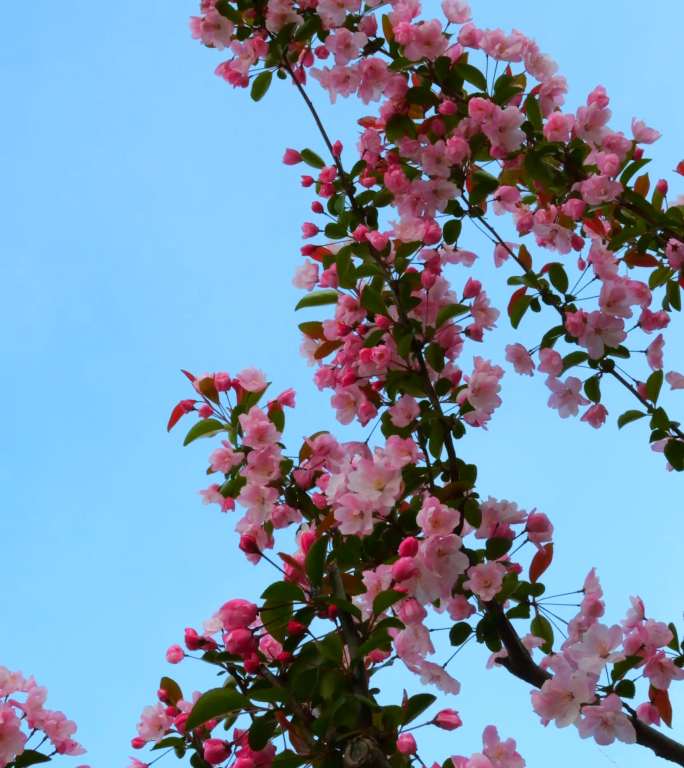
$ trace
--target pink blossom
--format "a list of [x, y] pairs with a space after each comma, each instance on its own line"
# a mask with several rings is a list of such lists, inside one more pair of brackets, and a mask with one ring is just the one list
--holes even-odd
[[230, 46], [232, 36], [234, 29], [234, 24], [227, 18], [218, 13], [215, 8], [209, 7], [206, 11], [206, 16], [202, 17], [192, 16], [189, 23], [192, 39], [199, 39], [204, 45], [213, 47], [220, 51]]
[[433, 61], [444, 53], [448, 43], [442, 31], [442, 25], [440, 21], [436, 19], [419, 23], [411, 27], [412, 39], [405, 48], [404, 55], [409, 61], [418, 61], [424, 58]]
[[465, 573], [469, 563], [468, 557], [462, 550], [462, 538], [455, 534], [428, 536], [421, 546], [421, 558], [422, 570], [424, 574], [437, 576], [447, 584], [451, 584], [455, 582], [459, 575]]
[[596, 622], [585, 634], [581, 641], [570, 646], [567, 653], [578, 665], [579, 669], [588, 673], [599, 674], [605, 667], [607, 663], [615, 663], [625, 658], [624, 653], [614, 651], [622, 644], [623, 636], [622, 628], [618, 625], [608, 626]]
[[405, 625], [420, 624], [428, 616], [426, 609], [414, 598], [410, 598], [401, 602], [398, 612], [399, 618]]
[[228, 441], [222, 441], [223, 448], [216, 449], [210, 456], [209, 460], [212, 471], [221, 472], [225, 474], [229, 473], [231, 469], [241, 463], [244, 458], [243, 452], [239, 451], [235, 452]]
[[668, 259], [669, 265], [671, 268], [678, 271], [684, 266], [684, 244], [672, 237], [668, 242], [666, 248], [666, 255]]
[[502, 742], [495, 726], [490, 725], [486, 727], [483, 733], [483, 753], [490, 761], [493, 768], [525, 768], [525, 762], [516, 750], [516, 741], [510, 738]]
[[287, 165], [294, 165], [299, 163], [302, 161], [301, 154], [296, 150], [288, 148], [285, 152], [282, 162]]
[[483, 30], [478, 29], [472, 23], [468, 23], [459, 31], [457, 39], [459, 44], [465, 47], [479, 49], [483, 36]]
[[636, 118], [632, 118], [631, 127], [634, 138], [638, 143], [651, 144], [658, 140], [662, 135], [656, 130], [646, 126], [645, 122], [641, 120], [637, 122]]
[[533, 510], [527, 518], [525, 531], [528, 535], [528, 540], [534, 544], [539, 551], [543, 551], [542, 543], [551, 542], [554, 529], [554, 527], [544, 513], [538, 513]]
[[517, 187], [507, 186], [500, 186], [495, 192], [493, 196], [493, 210], [496, 215], [502, 215], [508, 212], [516, 212], [517, 206], [521, 199], [521, 194]]
[[570, 114], [565, 115], [559, 112], [552, 112], [549, 116], [543, 128], [544, 135], [549, 141], [560, 142], [568, 142], [570, 137], [570, 133], [574, 127], [575, 121], [574, 115]]
[[616, 348], [626, 339], [627, 335], [624, 329], [624, 320], [598, 311], [594, 311], [588, 314], [585, 327], [584, 336], [579, 338], [580, 345], [586, 347], [590, 358], [599, 359], [604, 355], [606, 346]]
[[638, 718], [647, 725], [661, 726], [661, 721], [660, 714], [656, 706], [650, 703], [642, 703], [636, 707], [636, 713]]
[[448, 613], [451, 619], [455, 621], [462, 621], [467, 619], [476, 612], [475, 606], [470, 603], [464, 595], [457, 594], [445, 602]]
[[361, 32], [354, 33], [343, 27], [336, 30], [326, 38], [325, 43], [326, 48], [334, 55], [335, 64], [344, 65], [359, 57], [359, 49], [363, 47], [367, 44], [368, 40], [367, 36]]
[[655, 688], [662, 690], [668, 690], [671, 680], [680, 680], [684, 679], [684, 671], [675, 665], [672, 659], [666, 656], [665, 651], [661, 650], [650, 657], [643, 670], [643, 675], [650, 680], [651, 685]]
[[665, 344], [662, 334], [659, 334], [653, 342], [648, 347], [646, 351], [646, 357], [648, 363], [652, 371], [662, 369], [663, 365], [663, 348]]
[[426, 660], [422, 660], [414, 667], [408, 667], [413, 671], [420, 675], [420, 680], [423, 685], [433, 685], [439, 690], [451, 695], [458, 695], [460, 691], [460, 683], [451, 676], [442, 666]]
[[162, 739], [166, 731], [170, 728], [173, 723], [173, 718], [168, 715], [164, 706], [161, 702], [157, 702], [154, 706], [146, 706], [143, 710], [140, 721], [137, 726], [138, 734], [147, 741], [154, 741], [158, 744]]
[[373, 529], [372, 508], [370, 501], [358, 497], [351, 493], [347, 493], [338, 500], [338, 505], [334, 511], [334, 517], [340, 524], [339, 529], [342, 534], [347, 535], [357, 535], [362, 537], [371, 534]]
[[249, 367], [239, 372], [235, 377], [236, 380], [244, 390], [251, 392], [261, 392], [266, 386], [266, 376], [262, 371], [257, 369], [253, 366], [249, 366]]
[[392, 423], [397, 427], [401, 428], [406, 427], [419, 415], [420, 411], [418, 404], [414, 397], [410, 395], [404, 395], [398, 399], [396, 404], [388, 409]]
[[443, 0], [441, 7], [447, 19], [452, 23], [462, 25], [472, 20], [472, 12], [468, 4], [467, 0]]
[[563, 665], [551, 679], [545, 682], [540, 690], [531, 692], [532, 704], [535, 713], [541, 717], [544, 724], [553, 720], [558, 728], [565, 728], [579, 719], [582, 704], [592, 699], [594, 686], [590, 682], [588, 676], [582, 672], [572, 672], [569, 667]]
[[551, 348], [544, 348], [539, 350], [540, 363], [538, 367], [539, 372], [548, 374], [553, 377], [557, 377], [561, 374], [563, 365], [563, 360], [560, 354], [555, 350]]
[[0, 765], [6, 765], [12, 762], [17, 755], [21, 755], [24, 751], [24, 746], [27, 736], [21, 731], [21, 722], [14, 710], [10, 705], [0, 702]]
[[493, 30], [485, 29], [483, 35], [481, 46], [482, 50], [488, 55], [498, 61], [519, 62], [523, 60], [523, 54], [527, 48], [528, 42], [527, 38], [515, 29], [508, 37], [503, 30], [499, 29]]
[[525, 347], [519, 343], [512, 345], [507, 345], [505, 349], [507, 361], [513, 364], [515, 372], [521, 375], [527, 375], [532, 376], [535, 368], [535, 364]]
[[561, 418], [568, 418], [570, 415], [577, 416], [580, 405], [588, 405], [589, 401], [581, 395], [582, 382], [577, 378], [570, 376], [563, 382], [556, 378], [551, 377], [547, 380], [546, 385], [553, 392], [548, 401], [549, 407], [557, 409]]
[[474, 566], [467, 570], [468, 579], [463, 585], [464, 588], [470, 590], [482, 600], [486, 602], [492, 600], [501, 589], [503, 577], [506, 572], [505, 568], [498, 562], [491, 561], [487, 563]]
[[615, 694], [610, 694], [601, 704], [594, 706], [586, 706], [582, 708], [583, 718], [578, 725], [579, 734], [581, 738], [588, 738], [593, 736], [597, 744], [604, 746], [611, 744], [617, 739], [628, 744], [636, 743], [636, 733], [632, 724], [626, 715], [622, 711], [622, 700]]
[[292, 285], [296, 288], [311, 291], [315, 288], [319, 278], [319, 266], [307, 259], [304, 263], [298, 266], [295, 271], [295, 275], [292, 281]]
[[615, 200], [618, 194], [623, 191], [623, 187], [621, 183], [610, 179], [608, 175], [594, 175], [579, 184], [579, 190], [585, 202], [590, 205], [597, 205]]
[[600, 146], [603, 139], [611, 130], [606, 125], [612, 115], [611, 110], [601, 107], [597, 101], [585, 107], [578, 107], [575, 128], [577, 136], [594, 145]]
[[673, 390], [684, 389], [684, 375], [673, 371], [666, 373], [665, 378], [666, 382], [670, 385], [672, 391]]
[[206, 740], [204, 743], [204, 760], [211, 765], [216, 765], [222, 762], [228, 758], [230, 754], [230, 748], [228, 742], [218, 739], [212, 738]]
[[585, 412], [581, 418], [581, 421], [589, 423], [593, 428], [598, 429], [605, 423], [608, 412], [606, 408], [602, 404], [598, 403], [593, 405]]
[[547, 54], [540, 51], [539, 47], [534, 40], [529, 40], [524, 54], [525, 69], [537, 80], [542, 83], [549, 80], [558, 71], [558, 64]]
[[421, 528], [426, 536], [443, 536], [452, 533], [454, 529], [460, 520], [460, 515], [459, 511], [440, 503], [437, 498], [428, 496], [424, 500], [420, 511], [417, 516], [417, 523]]

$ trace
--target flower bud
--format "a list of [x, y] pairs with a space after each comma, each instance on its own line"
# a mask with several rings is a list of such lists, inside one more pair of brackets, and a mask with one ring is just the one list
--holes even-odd
[[304, 222], [302, 226], [303, 239], [306, 239], [314, 237], [319, 233], [319, 229], [314, 223], [308, 222]]
[[661, 195], [666, 196], [668, 192], [669, 187], [668, 182], [664, 179], [660, 179], [656, 185], [656, 189]]
[[280, 663], [285, 664], [290, 664], [294, 661], [294, 657], [292, 653], [284, 651], [278, 654], [276, 658]]
[[307, 627], [299, 622], [295, 621], [290, 621], [287, 626], [287, 630], [289, 634], [295, 635], [299, 635], [303, 634], [307, 631]]
[[401, 542], [398, 550], [400, 557], [408, 557], [410, 558], [415, 557], [418, 552], [419, 546], [419, 541], [413, 537], [408, 537]]
[[259, 658], [256, 653], [252, 653], [249, 657], [244, 660], [244, 667], [245, 671], [249, 674], [256, 674], [260, 667], [261, 663]]
[[338, 139], [333, 145], [332, 153], [334, 157], [340, 157], [343, 150], [343, 145]]
[[394, 581], [401, 582], [408, 580], [417, 574], [419, 570], [411, 557], [402, 557], [393, 564], [391, 574]]
[[230, 754], [230, 749], [228, 743], [219, 739], [207, 739], [204, 744], [204, 760], [212, 765], [216, 765], [222, 762], [228, 758]]
[[258, 615], [259, 610], [257, 605], [246, 600], [237, 598], [226, 602], [218, 611], [219, 617], [226, 631], [230, 631], [231, 629], [247, 627], [254, 622]]
[[186, 711], [177, 716], [174, 720], [174, 725], [180, 733], [184, 733], [186, 725], [189, 715]]
[[311, 546], [316, 540], [316, 535], [310, 531], [306, 531], [301, 534], [300, 540], [300, 547], [303, 553], [306, 554]]
[[164, 703], [168, 703], [169, 701], [169, 695], [167, 690], [163, 688], [159, 688], [157, 692], [157, 696], [160, 701]]
[[171, 646], [166, 653], [166, 661], [172, 664], [176, 664], [180, 663], [183, 659], [185, 654], [183, 650], [180, 646], [176, 644]]
[[432, 722], [438, 727], [444, 730], [451, 731], [456, 729], [462, 725], [462, 721], [457, 712], [451, 709], [444, 709], [437, 714]]
[[283, 158], [283, 163], [287, 165], [292, 165], [299, 164], [302, 160], [301, 154], [296, 150], [287, 148], [285, 154]]
[[240, 537], [239, 548], [246, 554], [262, 554], [258, 546], [256, 539], [252, 536], [245, 534]]
[[141, 737], [136, 737], [131, 740], [131, 745], [133, 749], [142, 749], [147, 743], [145, 739]]
[[228, 653], [242, 655], [250, 653], [253, 649], [255, 644], [252, 632], [246, 628], [237, 628], [224, 635], [224, 642]]
[[399, 752], [405, 756], [417, 753], [417, 745], [414, 736], [410, 733], [402, 733], [397, 740], [397, 748]]
[[217, 391], [222, 392], [226, 392], [230, 390], [232, 385], [232, 381], [230, 375], [225, 372], [220, 372], [215, 374], [214, 381]]
[[324, 209], [322, 204], [318, 201], [313, 201], [311, 205], [311, 211], [317, 214], [321, 214], [324, 213]]
[[463, 299], [472, 299], [478, 296], [482, 289], [482, 282], [469, 277], [467, 282], [464, 288], [463, 295]]
[[311, 187], [315, 182], [315, 180], [312, 176], [308, 175], [302, 175], [302, 177], [301, 186], [305, 188]]

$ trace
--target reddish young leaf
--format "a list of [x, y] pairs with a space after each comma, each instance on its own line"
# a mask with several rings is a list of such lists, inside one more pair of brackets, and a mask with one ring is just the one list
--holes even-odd
[[638, 177], [634, 185], [634, 191], [645, 199], [647, 195], [650, 188], [650, 181], [648, 173], [646, 173]]
[[667, 690], [659, 690], [650, 685], [649, 696], [651, 703], [655, 705], [663, 721], [671, 728], [672, 726], [672, 708], [668, 692]]
[[[187, 402], [182, 400], [173, 410], [169, 421], [167, 427], [167, 432], [169, 432], [178, 422], [181, 418], [186, 412], [182, 406], [182, 402]], [[189, 401], [194, 403], [198, 401], [193, 400]]]
[[181, 371], [193, 384], [196, 378], [190, 373], [182, 369], [181, 370]]
[[520, 298], [526, 294], [527, 287], [523, 286], [514, 292], [509, 303], [508, 308], [508, 314], [510, 318], [512, 309]]
[[590, 219], [587, 218], [583, 219], [583, 227], [590, 230], [601, 237], [605, 237], [605, 230], [600, 220], [594, 219]]
[[683, 176], [684, 176], [684, 160], [683, 160], [678, 163], [678, 164], [675, 170], [675, 172]]
[[636, 251], [633, 250], [625, 254], [623, 261], [630, 266], [639, 267], [656, 267], [660, 265], [659, 260], [654, 256], [650, 254], [640, 254]]
[[544, 545], [544, 552], [537, 552], [534, 557], [530, 565], [529, 572], [529, 578], [532, 583], [536, 583], [538, 580], [548, 568], [550, 566], [553, 559], [553, 543], [548, 543]]

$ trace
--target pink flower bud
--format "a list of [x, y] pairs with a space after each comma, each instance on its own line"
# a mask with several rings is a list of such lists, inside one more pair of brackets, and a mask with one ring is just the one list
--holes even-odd
[[313, 203], [312, 201], [311, 208], [312, 212], [317, 213], [315, 214], [320, 214], [324, 213], [324, 209], [322, 204], [318, 201], [314, 201]]
[[163, 688], [159, 688], [157, 692], [157, 696], [160, 701], [164, 703], [168, 703], [169, 701], [169, 695], [167, 690]]
[[171, 706], [166, 706], [165, 711], [166, 715], [172, 718], [176, 718], [174, 717], [178, 714], [178, 710], [175, 707]]
[[381, 663], [390, 657], [391, 653], [388, 651], [383, 651], [380, 649], [375, 649], [368, 654], [367, 659], [372, 663]]
[[640, 720], [648, 725], [653, 725], [660, 726], [661, 722], [660, 714], [656, 706], [650, 703], [644, 703], [637, 706], [636, 711], [637, 716]]
[[437, 714], [432, 722], [438, 727], [444, 730], [451, 731], [456, 729], [462, 725], [462, 721], [457, 712], [451, 709], [444, 709]]
[[200, 637], [194, 629], [190, 628], [186, 628], [185, 631], [184, 641], [187, 649], [191, 651], [196, 651], [203, 647], [204, 643], [205, 643], [204, 638]]
[[283, 163], [287, 165], [293, 165], [298, 164], [303, 161], [301, 155], [297, 150], [287, 148], [285, 154], [283, 158]]
[[195, 410], [195, 402], [197, 401], [191, 400], [181, 400], [179, 405], [183, 413], [188, 413]]
[[240, 537], [239, 548], [246, 554], [262, 554], [258, 546], [256, 539], [252, 536], [245, 534]]
[[303, 239], [306, 239], [314, 237], [319, 233], [319, 229], [314, 223], [308, 222], [304, 222], [302, 226]]
[[417, 753], [417, 745], [414, 736], [410, 733], [402, 733], [397, 740], [397, 748], [400, 753], [406, 756]]
[[141, 737], [136, 737], [131, 740], [131, 745], [133, 749], [142, 749], [147, 743], [145, 739]]
[[439, 119], [434, 119], [431, 124], [431, 129], [434, 134], [439, 137], [444, 136], [445, 132], [445, 127], [443, 121]]
[[324, 46], [318, 46], [314, 51], [314, 53], [318, 58], [323, 60], [328, 58], [330, 51]]
[[216, 765], [222, 762], [228, 758], [230, 754], [230, 749], [228, 743], [219, 739], [207, 739], [204, 744], [204, 760], [212, 765]]
[[443, 115], [453, 115], [457, 111], [457, 107], [456, 103], [452, 101], [446, 100], [441, 103], [438, 108], [438, 112]]
[[332, 153], [334, 157], [340, 157], [342, 153], [343, 149], [343, 145], [342, 144], [338, 139], [333, 145]]
[[401, 603], [398, 611], [400, 620], [405, 624], [408, 625], [420, 624], [427, 616], [427, 610], [414, 598], [409, 598]]
[[224, 642], [228, 653], [239, 655], [248, 654], [254, 649], [255, 643], [252, 632], [246, 628], [237, 628], [224, 635]]
[[315, 182], [315, 180], [312, 176], [308, 175], [302, 175], [302, 177], [301, 186], [305, 188], [311, 187]]
[[642, 159], [644, 151], [645, 150], [641, 147], [637, 147], [634, 151], [632, 159], [635, 161]]
[[237, 628], [242, 628], [247, 627], [254, 622], [258, 614], [258, 609], [257, 605], [246, 600], [242, 599], [234, 599], [225, 603], [219, 610], [219, 616], [226, 631]]
[[172, 664], [176, 664], [180, 663], [183, 659], [185, 654], [183, 650], [180, 646], [176, 644], [171, 646], [166, 653], [166, 661]]
[[184, 734], [186, 725], [189, 715], [190, 714], [185, 712], [178, 715], [174, 720], [174, 725], [179, 732]]
[[317, 250], [317, 246], [313, 244], [307, 244], [302, 246], [300, 250], [302, 257], [312, 256], [315, 252]]
[[294, 657], [292, 653], [284, 651], [278, 654], [276, 658], [280, 663], [285, 664], [290, 664], [294, 661]]
[[660, 179], [656, 185], [656, 190], [665, 197], [668, 192], [669, 187], [668, 182], [664, 179]]
[[288, 633], [294, 635], [300, 635], [306, 633], [307, 627], [299, 622], [293, 620], [293, 621], [288, 622], [287, 629]]
[[584, 246], [585, 242], [583, 238], [577, 233], [573, 233], [571, 236], [571, 248], [577, 252], [581, 252]]
[[479, 280], [475, 280], [469, 277], [463, 291], [463, 299], [470, 299], [474, 298], [478, 296], [482, 289], [482, 284]]
[[435, 285], [437, 277], [434, 273], [429, 270], [424, 270], [421, 274], [421, 283], [425, 290], [430, 290]]
[[203, 404], [198, 410], [198, 414], [202, 419], [206, 419], [212, 416], [214, 413], [213, 407], [207, 404]]
[[394, 581], [401, 582], [408, 580], [417, 574], [419, 570], [411, 557], [402, 557], [393, 564], [391, 574]]
[[259, 658], [256, 653], [252, 653], [249, 657], [244, 660], [244, 667], [245, 671], [249, 674], [256, 674], [259, 670], [261, 663]]
[[585, 260], [581, 258], [579, 258], [577, 262], [577, 264], [578, 270], [583, 272], [586, 268], [587, 265]]
[[226, 392], [230, 390], [232, 385], [232, 381], [230, 375], [225, 372], [220, 372], [215, 374], [214, 381], [217, 391], [222, 392]]
[[300, 539], [300, 548], [305, 555], [308, 551], [311, 545], [315, 542], [316, 538], [315, 534], [309, 531], [302, 532]]
[[379, 329], [385, 330], [389, 330], [390, 326], [390, 319], [387, 317], [379, 315], [380, 316], [376, 316], [376, 324]]
[[417, 555], [419, 547], [419, 541], [413, 537], [408, 537], [401, 542], [398, 550], [400, 557], [414, 557]]

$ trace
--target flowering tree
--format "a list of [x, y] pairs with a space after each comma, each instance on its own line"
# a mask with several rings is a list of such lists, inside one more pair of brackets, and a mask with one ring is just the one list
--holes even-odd
[[72, 738], [77, 729], [76, 724], [60, 711], [49, 710], [44, 707], [47, 697], [47, 687], [37, 685], [33, 677], [25, 679], [21, 671], [11, 672], [5, 667], [0, 665], [0, 768], [24, 768], [35, 764], [48, 762], [56, 755], [78, 756], [84, 754], [86, 750]]
[[[661, 729], [671, 724], [670, 683], [684, 678], [684, 657], [676, 626], [650, 617], [636, 596], [621, 624], [605, 625], [601, 585], [594, 569], [575, 592], [582, 600], [562, 639], [541, 579], [553, 561], [553, 526], [545, 514], [493, 498], [477, 485], [477, 467], [467, 461], [467, 437], [471, 429], [486, 429], [500, 403], [502, 366], [475, 353], [471, 369], [465, 345], [478, 345], [501, 317], [478, 279], [457, 277], [457, 289], [444, 276], [448, 265], [474, 266], [477, 255], [459, 247], [460, 232], [468, 223], [486, 232], [512, 291], [506, 314], [522, 340], [506, 348], [506, 360], [518, 374], [546, 373], [550, 407], [599, 428], [608, 415], [603, 393], [609, 382], [630, 391], [635, 407], [618, 417], [618, 426], [646, 418], [653, 450], [664, 452], [668, 470], [684, 471], [684, 434], [661, 402], [661, 388], [684, 389], [684, 375], [663, 370], [664, 332], [681, 305], [684, 257], [684, 195], [668, 205], [666, 182], [650, 187], [642, 145], [657, 141], [657, 131], [634, 119], [631, 138], [609, 127], [609, 97], [599, 85], [574, 115], [562, 112], [567, 85], [553, 60], [525, 35], [475, 27], [466, 0], [443, 0], [446, 21], [421, 19], [418, 0], [393, 0], [386, 15], [378, 0], [204, 0], [190, 27], [194, 38], [231, 55], [215, 72], [235, 87], [250, 88], [255, 102], [265, 97], [274, 77], [290, 82], [319, 129], [328, 164], [312, 149], [287, 150], [283, 162], [313, 167], [301, 182], [317, 196], [311, 207], [327, 224], [303, 223], [305, 261], [295, 270], [294, 285], [308, 291], [296, 308], [334, 306], [334, 317], [302, 323], [302, 352], [343, 425], [356, 420], [370, 431], [365, 442], [345, 442], [319, 431], [288, 455], [284, 443], [285, 409], [296, 406], [291, 388], [269, 401], [267, 377], [258, 370], [188, 376], [195, 392], [172, 411], [169, 429], [191, 411], [199, 416], [184, 442], [219, 436], [207, 470], [221, 479], [201, 492], [204, 504], [218, 504], [222, 512], [246, 510], [237, 524], [241, 550], [252, 564], [266, 561], [280, 572], [257, 604], [235, 597], [166, 654], [174, 665], [190, 653], [217, 667], [224, 685], [186, 698], [172, 678], [162, 678], [157, 703], [144, 709], [133, 746], [191, 754], [192, 766], [362, 768], [406, 768], [420, 760], [413, 725], [434, 699], [429, 686], [456, 696], [460, 687], [447, 660], [436, 664], [429, 625], [436, 613], [451, 619], [450, 642], [458, 650], [474, 638], [492, 651], [488, 667], [501, 666], [524, 683], [520, 690], [544, 725], [575, 726], [581, 738], [641, 745], [682, 766], [684, 749]], [[359, 159], [351, 162], [323, 125], [307, 89], [308, 79], [316, 80], [333, 101], [355, 94], [376, 113], [360, 120]], [[447, 757], [443, 768], [523, 768], [513, 740], [487, 727], [481, 754]], [[377, 672], [400, 662], [429, 690], [388, 705], [378, 703]], [[297, 526], [296, 552], [273, 554], [276, 530]], [[525, 336], [526, 312], [544, 313], [550, 327], [539, 339]], [[489, 215], [511, 216], [520, 240], [506, 241]], [[459, 713], [446, 708], [429, 722], [450, 731], [462, 725]], [[378, 424], [385, 440], [368, 447]]]

